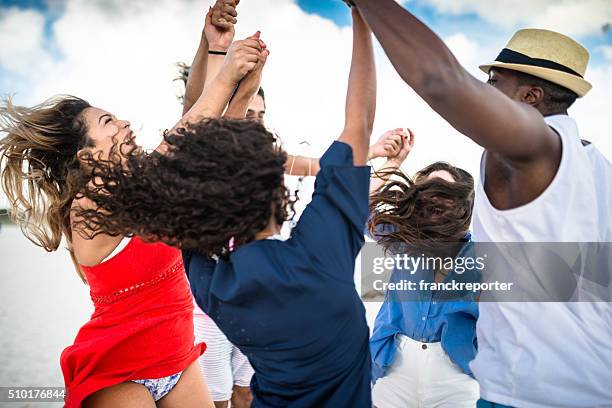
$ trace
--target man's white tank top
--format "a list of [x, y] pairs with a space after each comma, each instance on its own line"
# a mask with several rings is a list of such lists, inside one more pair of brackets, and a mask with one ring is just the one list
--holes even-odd
[[[478, 353], [471, 367], [480, 385], [482, 398], [501, 404], [524, 408], [572, 407], [612, 407], [612, 387], [610, 382], [612, 369], [612, 302], [589, 303], [518, 302], [496, 303], [481, 302], [479, 319], [477, 323]], [[548, 124], [560, 137], [562, 144], [562, 156], [559, 168], [552, 182], [542, 194], [530, 203], [510, 210], [497, 210], [491, 204], [484, 190], [484, 155], [474, 205], [473, 237], [476, 242], [612, 242], [612, 165], [593, 145], [583, 146], [574, 120], [563, 114], [545, 118]]]

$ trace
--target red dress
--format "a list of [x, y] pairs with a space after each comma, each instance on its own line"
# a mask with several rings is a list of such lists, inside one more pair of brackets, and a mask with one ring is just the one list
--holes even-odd
[[90, 293], [95, 309], [91, 319], [78, 332], [73, 345], [64, 350], [60, 360], [66, 388], [65, 407], [80, 407], [83, 399], [94, 392], [106, 387], [130, 380], [162, 378], [183, 371], [205, 351], [205, 343], [194, 345], [193, 317], [193, 306], [190, 288], [185, 274], [180, 251], [160, 243], [146, 244], [135, 236], [123, 250], [108, 260], [93, 267], [82, 267], [90, 286]]

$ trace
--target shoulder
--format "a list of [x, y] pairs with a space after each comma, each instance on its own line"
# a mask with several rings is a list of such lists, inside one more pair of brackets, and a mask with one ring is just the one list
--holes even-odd
[[122, 240], [124, 236], [112, 236], [105, 234], [99, 234], [91, 239], [81, 236], [81, 234], [72, 231], [72, 247], [76, 261], [82, 266], [89, 267], [95, 266], [99, 264], [112, 253]]
[[[124, 236], [113, 236], [102, 233], [90, 237], [91, 231], [86, 229], [79, 231], [71, 228], [70, 233], [70, 238], [75, 259], [79, 265], [87, 267], [95, 266], [101, 263], [105, 258], [109, 256], [122, 240]], [[95, 207], [91, 200], [82, 197], [73, 200], [71, 207], [70, 220], [72, 225], [79, 220], [75, 214], [75, 210], [80, 209], [90, 209]]]

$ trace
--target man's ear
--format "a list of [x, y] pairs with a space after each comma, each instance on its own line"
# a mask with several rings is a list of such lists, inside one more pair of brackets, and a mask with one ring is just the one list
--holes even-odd
[[542, 88], [537, 86], [530, 86], [526, 87], [522, 96], [522, 102], [526, 103], [535, 107], [536, 107], [542, 103], [544, 96], [544, 92]]

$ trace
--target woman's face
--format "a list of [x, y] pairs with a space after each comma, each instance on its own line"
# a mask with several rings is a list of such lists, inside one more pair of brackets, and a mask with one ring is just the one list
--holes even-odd
[[264, 123], [265, 109], [265, 102], [262, 96], [257, 94], [252, 100], [249, 105], [246, 115], [246, 119], [256, 120], [262, 124]]
[[89, 107], [83, 111], [82, 115], [87, 129], [87, 135], [94, 142], [93, 153], [102, 152], [100, 157], [106, 159], [109, 155], [112, 147], [116, 144], [123, 144], [127, 143], [132, 147], [134, 144], [134, 136], [130, 126], [130, 122], [124, 120], [120, 120], [110, 113], [97, 107]]

